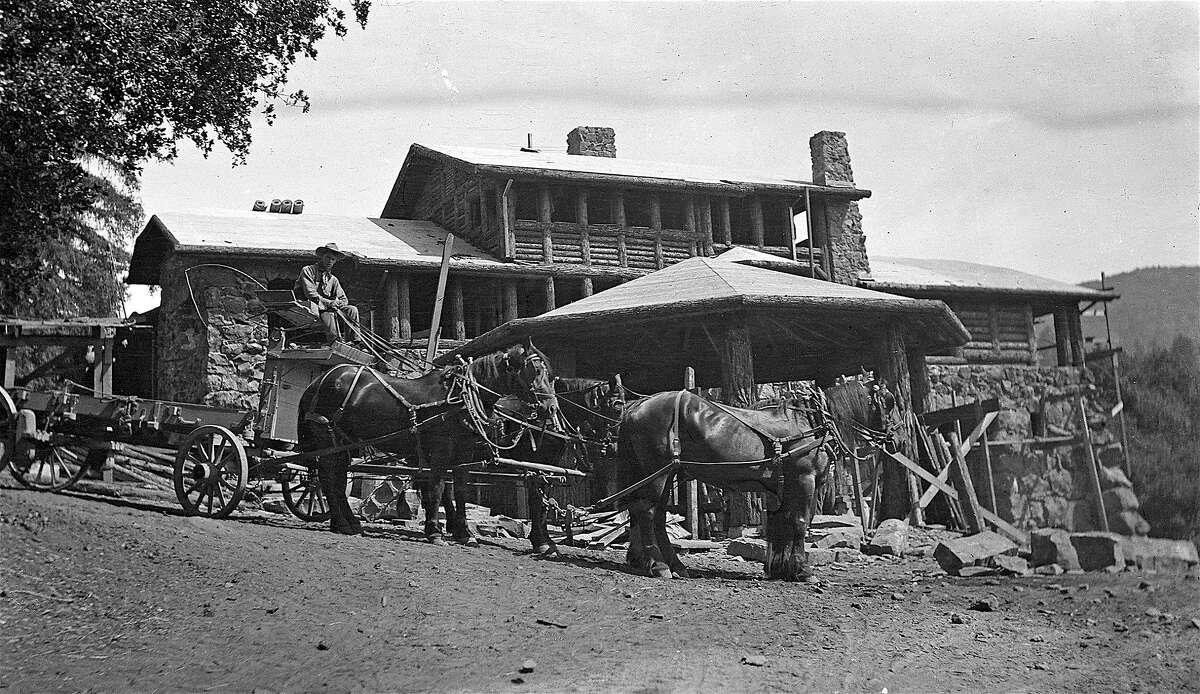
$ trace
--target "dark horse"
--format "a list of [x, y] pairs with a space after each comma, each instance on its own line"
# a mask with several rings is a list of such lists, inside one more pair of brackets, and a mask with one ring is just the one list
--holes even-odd
[[[837, 378], [836, 383], [821, 389], [825, 399], [821, 405], [827, 418], [835, 427], [837, 435], [834, 448], [835, 459], [855, 465], [851, 458], [861, 461], [872, 459], [876, 451], [895, 446], [895, 435], [901, 425], [895, 397], [882, 382], [863, 376]], [[834, 513], [835, 497], [845, 496], [848, 484], [845, 471], [840, 470], [826, 477], [827, 483], [818, 487], [816, 494], [816, 507], [820, 512]], [[874, 465], [867, 477], [861, 480], [861, 494], [874, 497]], [[870, 449], [866, 457], [859, 457], [857, 452], [862, 448]]]
[[[348, 365], [336, 366], [305, 390], [299, 405], [300, 449], [305, 452], [362, 442], [379, 450], [396, 453], [430, 472], [422, 490], [426, 534], [432, 542], [442, 542], [437, 516], [439, 498], [445, 502], [449, 529], [455, 540], [470, 543], [474, 540], [465, 524], [466, 472], [454, 466], [477, 459], [480, 440], [478, 427], [499, 398], [510, 394], [529, 402], [534, 408], [552, 411], [557, 408], [551, 369], [545, 356], [529, 342], [461, 364], [439, 369], [415, 379], [394, 378], [363, 367]], [[348, 504], [346, 490], [349, 450], [320, 456], [318, 463], [319, 478], [330, 507], [331, 531], [344, 534], [360, 534], [361, 526]], [[454, 470], [454, 498], [443, 495], [445, 473]]]
[[820, 419], [820, 411], [801, 399], [787, 398], [766, 409], [745, 409], [716, 404], [688, 391], [668, 391], [629, 404], [621, 421], [618, 448], [620, 484], [629, 492], [630, 541], [626, 561], [656, 577], [687, 577], [687, 572], [670, 543], [665, 526], [665, 493], [676, 474], [730, 490], [766, 492], [768, 546], [765, 567], [767, 577], [794, 581], [809, 578], [804, 542], [811, 516], [814, 489], [827, 468], [828, 454], [823, 450], [828, 429]]
[[[594, 457], [601, 455], [615, 443], [615, 434], [624, 404], [624, 391], [618, 379], [559, 378], [554, 383], [562, 420], [556, 431], [546, 431], [529, 404], [511, 396], [502, 399], [495, 407], [496, 419], [504, 428], [508, 457], [589, 471]], [[553, 557], [559, 551], [547, 532], [546, 510], [551, 500], [546, 493], [547, 484], [544, 475], [529, 474], [525, 483], [531, 526], [529, 539], [535, 553], [544, 557]]]

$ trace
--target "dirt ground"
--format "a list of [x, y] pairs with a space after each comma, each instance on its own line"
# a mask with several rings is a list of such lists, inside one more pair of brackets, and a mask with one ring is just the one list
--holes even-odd
[[[930, 558], [820, 566], [816, 585], [761, 581], [761, 566], [712, 552], [683, 557], [699, 578], [662, 581], [631, 574], [620, 563], [622, 553], [566, 549], [560, 561], [534, 560], [523, 540], [488, 540], [481, 547], [432, 546], [389, 524], [371, 523], [364, 537], [342, 538], [282, 516], [253, 511], [220, 521], [182, 517], [172, 499], [37, 493], [18, 489], [6, 474], [0, 477], [0, 692], [82, 691], [246, 691], [713, 692], [770, 691], [868, 692], [939, 691], [1196, 691], [1200, 679], [1200, 582], [1176, 576], [1131, 573], [1000, 579], [947, 577]], [[971, 611], [972, 602], [995, 596], [995, 611]], [[526, 659], [537, 662], [532, 672], [517, 672]]]

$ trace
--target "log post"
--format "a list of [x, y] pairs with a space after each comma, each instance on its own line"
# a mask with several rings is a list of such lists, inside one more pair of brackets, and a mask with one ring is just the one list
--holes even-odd
[[588, 202], [589, 194], [586, 189], [579, 191], [576, 200], [576, 219], [579, 229], [581, 248], [581, 255], [583, 263], [587, 266], [591, 264], [590, 242], [588, 212]]
[[700, 207], [700, 225], [703, 237], [705, 248], [703, 255], [711, 257], [713, 253], [714, 236], [713, 231], [713, 223], [711, 203], [710, 199], [706, 196], [701, 198]]
[[412, 336], [410, 278], [407, 273], [401, 273], [396, 276], [397, 298], [398, 336], [400, 340], [411, 340]]
[[553, 311], [556, 307], [556, 301], [554, 280], [553, 276], [548, 276], [543, 279], [544, 293], [544, 304], [545, 312]]
[[581, 281], [581, 293], [582, 297], [592, 296], [594, 292], [593, 285], [593, 281], [591, 277], [584, 277]]
[[664, 265], [663, 262], [661, 204], [659, 197], [655, 195], [651, 197], [650, 212], [650, 223], [654, 238], [654, 256], [656, 269], [662, 269]]
[[613, 216], [614, 222], [620, 229], [624, 230], [628, 227], [627, 222], [624, 195], [624, 191], [618, 190], [615, 194], [613, 201]]
[[[698, 482], [694, 479], [688, 479], [681, 487], [681, 493], [680, 506], [685, 519], [686, 526], [694, 539], [700, 539], [701, 533], [701, 526], [698, 500], [699, 496]], [[689, 366], [684, 369], [683, 382], [683, 389], [693, 392], [696, 390], [695, 371], [693, 367]]]
[[385, 321], [385, 335], [389, 341], [394, 342], [400, 340], [399, 289], [399, 280], [395, 272], [388, 272], [385, 287], [384, 307]]
[[1098, 463], [1091, 437], [1086, 408], [1083, 396], [1077, 396], [1076, 401], [1078, 414], [1081, 422], [1083, 443], [1085, 447], [1088, 459], [1088, 468], [1089, 476], [1095, 501], [1095, 508], [1097, 513], [1100, 529], [1106, 532], [1110, 530], [1098, 469]]
[[[112, 394], [113, 338], [105, 338], [95, 346], [96, 360], [93, 369], [93, 389], [96, 396], [107, 396]], [[6, 375], [8, 370], [6, 367]]]
[[[914, 450], [913, 437], [910, 427], [912, 402], [911, 379], [904, 335], [899, 325], [893, 321], [885, 326], [878, 348], [876, 363], [876, 374], [892, 391], [896, 398], [896, 406], [902, 424], [898, 433], [901, 451], [907, 455]], [[917, 503], [917, 499], [908, 500], [908, 472], [896, 464], [884, 461], [881, 484], [881, 499], [877, 519], [904, 518], [909, 515], [910, 508]]]
[[553, 248], [553, 243], [550, 225], [552, 217], [552, 205], [549, 187], [542, 184], [539, 188], [539, 201], [538, 208], [539, 222], [542, 228], [543, 262], [554, 263]]
[[1071, 350], [1071, 341], [1067, 315], [1067, 307], [1055, 307], [1053, 314], [1057, 362], [1057, 366], [1068, 366], [1072, 363]]
[[505, 279], [503, 282], [503, 303], [502, 310], [503, 322], [507, 323], [518, 318], [518, 308], [516, 279]]
[[750, 205], [753, 244], [761, 251], [764, 247], [764, 238], [765, 234], [762, 204], [761, 199], [757, 196], [753, 196], [749, 199]]
[[959, 434], [955, 429], [949, 432], [950, 442], [950, 454], [952, 459], [949, 477], [958, 494], [968, 532], [973, 533], [981, 532], [984, 528], [981, 522], [980, 506], [974, 485], [962, 451], [962, 442]]
[[[755, 384], [752, 346], [749, 329], [743, 322], [732, 322], [721, 332], [720, 351], [719, 355], [721, 375], [722, 402], [739, 407], [748, 407], [758, 398]], [[760, 526], [763, 520], [761, 500], [747, 492], [729, 492], [729, 527]]]
[[16, 346], [0, 347], [0, 369], [2, 369], [2, 384], [5, 389], [11, 389], [15, 387], [16, 373]]
[[461, 278], [455, 277], [452, 281], [450, 286], [451, 332], [452, 338], [456, 340], [466, 340], [466, 329], [464, 317], [464, 310], [463, 291]]
[[911, 401], [913, 412], [919, 414], [929, 411], [931, 407], [931, 386], [928, 368], [924, 353], [909, 350], [907, 360], [911, 391]]
[[1072, 305], [1067, 307], [1067, 315], [1068, 327], [1070, 338], [1070, 346], [1072, 365], [1077, 366], [1083, 366], [1085, 362], [1085, 354], [1080, 315], [1077, 306]]
[[721, 197], [719, 207], [719, 228], [721, 235], [722, 242], [726, 245], [732, 245], [732, 230], [729, 198]]

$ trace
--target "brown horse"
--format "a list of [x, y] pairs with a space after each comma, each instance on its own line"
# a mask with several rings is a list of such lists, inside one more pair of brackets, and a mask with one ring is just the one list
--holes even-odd
[[[514, 397], [503, 398], [496, 406], [497, 421], [504, 427], [508, 457], [590, 471], [592, 459], [601, 455], [615, 442], [614, 436], [624, 405], [625, 392], [618, 378], [610, 380], [556, 377], [555, 391], [565, 425], [565, 433], [544, 430], [530, 405]], [[557, 546], [548, 535], [546, 512], [551, 500], [546, 493], [547, 484], [544, 475], [532, 474], [526, 478], [525, 486], [531, 526], [529, 538], [535, 554], [548, 558], [558, 555]]]
[[619, 478], [629, 498], [630, 540], [626, 561], [656, 577], [687, 577], [687, 572], [670, 543], [665, 524], [665, 493], [676, 474], [730, 490], [765, 492], [767, 499], [767, 553], [765, 568], [767, 577], [801, 581], [810, 577], [804, 543], [812, 512], [813, 492], [829, 461], [824, 446], [828, 430], [819, 418], [819, 412], [803, 400], [790, 398], [766, 409], [746, 409], [719, 405], [687, 391], [668, 391], [629, 404], [621, 421], [618, 446]]
[[[895, 451], [895, 434], [902, 425], [895, 397], [882, 382], [863, 376], [839, 378], [833, 385], [823, 388], [824, 402], [817, 401], [828, 421], [834, 426], [837, 436], [834, 442], [835, 459], [845, 462], [861, 448], [871, 449], [870, 457], [874, 457], [874, 451], [890, 448]], [[821, 512], [832, 513], [836, 495], [842, 493], [846, 486], [845, 473], [839, 472], [826, 477], [827, 484], [819, 486], [816, 493], [816, 506]], [[874, 475], [870, 474], [862, 483], [863, 496], [874, 496]]]
[[[415, 379], [394, 378], [367, 368], [350, 365], [336, 366], [305, 390], [299, 405], [300, 450], [311, 451], [358, 443], [400, 455], [430, 472], [422, 488], [426, 535], [432, 542], [442, 543], [437, 514], [439, 499], [445, 502], [448, 528], [456, 542], [475, 543], [466, 525], [466, 471], [454, 466], [479, 459], [488, 452], [480, 449], [479, 426], [499, 398], [509, 394], [527, 401], [536, 409], [550, 411], [557, 409], [552, 372], [544, 355], [529, 342], [455, 366], [441, 368]], [[362, 527], [350, 508], [346, 494], [350, 450], [319, 456], [318, 469], [321, 485], [330, 505], [330, 530], [344, 534], [359, 534]], [[454, 495], [443, 494], [446, 472], [454, 470]]]

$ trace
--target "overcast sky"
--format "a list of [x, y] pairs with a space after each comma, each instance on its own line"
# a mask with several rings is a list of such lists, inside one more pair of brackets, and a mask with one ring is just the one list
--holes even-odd
[[955, 259], [1004, 266], [1074, 282], [1144, 266], [1200, 263], [1198, 3], [825, 3], [529, 4], [397, 3], [374, 1], [368, 28], [322, 42], [318, 61], [298, 65], [291, 81], [312, 96], [311, 113], [285, 110], [273, 127], [256, 126], [249, 163], [233, 168], [224, 153], [204, 159], [190, 150], [172, 165], [149, 165], [142, 182], [146, 213], [213, 208], [248, 209], [255, 198], [303, 198], [306, 212], [377, 216], [411, 142], [520, 147], [531, 132], [537, 147], [565, 150], [565, 133], [578, 124], [615, 127], [619, 157], [714, 164], [810, 180], [808, 137], [822, 129], [846, 131], [857, 185], [875, 193], [861, 205], [870, 254]]

